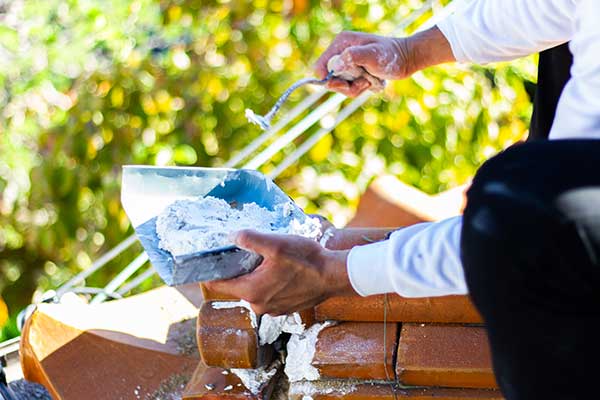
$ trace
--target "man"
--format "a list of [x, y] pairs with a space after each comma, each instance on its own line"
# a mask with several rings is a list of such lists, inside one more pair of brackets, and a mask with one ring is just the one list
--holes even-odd
[[[511, 147], [484, 164], [473, 179], [464, 215], [439, 222], [420, 224], [395, 231], [388, 239], [343, 251], [326, 250], [309, 240], [244, 231], [236, 236], [237, 245], [264, 255], [264, 262], [252, 273], [232, 280], [211, 283], [212, 289], [233, 294], [249, 301], [257, 312], [280, 314], [312, 306], [330, 296], [356, 293], [365, 295], [393, 292], [405, 297], [419, 297], [469, 293], [484, 318], [489, 337], [496, 377], [506, 399], [590, 399], [599, 397], [595, 385], [600, 344], [595, 328], [600, 319], [600, 2], [596, 0], [474, 0], [430, 30], [405, 38], [389, 38], [353, 32], [340, 34], [316, 63], [317, 76], [325, 77], [327, 61], [339, 53], [341, 61], [333, 67], [338, 72], [359, 66], [380, 79], [401, 79], [429, 66], [452, 61], [481, 63], [508, 60], [563, 45], [542, 55], [540, 69], [550, 67], [551, 72], [541, 75], [532, 127], [536, 138], [544, 137], [549, 128], [549, 140], [531, 141]], [[353, 97], [369, 88], [369, 81], [360, 78], [352, 82], [335, 79], [328, 87]], [[563, 44], [569, 41], [574, 63], [568, 77], [568, 54]], [[552, 64], [553, 57], [558, 57], [560, 65]], [[555, 117], [553, 108], [559, 95]]]

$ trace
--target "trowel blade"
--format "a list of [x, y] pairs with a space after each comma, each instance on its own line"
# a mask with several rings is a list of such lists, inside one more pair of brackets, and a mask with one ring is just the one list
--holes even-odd
[[121, 201], [138, 237], [152, 264], [166, 285], [179, 285], [188, 283], [232, 278], [251, 271], [261, 263], [261, 256], [234, 246], [229, 246], [176, 257], [159, 247], [159, 239], [156, 233], [156, 217], [168, 206], [176, 200], [213, 196], [231, 203], [235, 202], [239, 204], [254, 202], [260, 206], [272, 210], [276, 204], [287, 202], [293, 204], [292, 214], [303, 218], [304, 214], [287, 195], [268, 178], [256, 171], [219, 168], [164, 167], [142, 166], [123, 166]]

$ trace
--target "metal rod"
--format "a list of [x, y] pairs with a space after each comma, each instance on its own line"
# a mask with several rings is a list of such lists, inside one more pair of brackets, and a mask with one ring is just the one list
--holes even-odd
[[72, 287], [81, 282], [89, 276], [101, 268], [120, 254], [136, 242], [136, 236], [135, 234], [128, 237], [116, 246], [101, 256], [87, 269], [79, 273], [59, 288], [57, 290], [57, 297], [61, 296]]
[[156, 274], [154, 267], [150, 266], [148, 269], [130, 281], [130, 282], [118, 289], [116, 293], [121, 294], [119, 295], [124, 295], [130, 291], [138, 286], [147, 279]]
[[292, 141], [306, 131], [311, 126], [320, 120], [323, 116], [332, 111], [344, 101], [346, 97], [340, 94], [335, 94], [288, 131], [244, 166], [243, 168], [256, 169], [262, 165], [274, 155]]
[[246, 116], [249, 121], [259, 126], [264, 130], [268, 130], [270, 127], [271, 120], [294, 90], [300, 87], [308, 84], [321, 85], [326, 84], [334, 75], [330, 71], [324, 79], [308, 78], [301, 79], [290, 86], [279, 98], [267, 114], [263, 116], [255, 114], [251, 109], [246, 109]]
[[[105, 292], [110, 293], [114, 291], [132, 275], [148, 261], [147, 253], [143, 252], [139, 255], [114, 278], [107, 284], [105, 288]], [[90, 302], [90, 304], [94, 304], [103, 302], [107, 297], [105, 293], [101, 293], [94, 297]]]
[[290, 122], [321, 98], [328, 91], [322, 88], [317, 88], [319, 89], [303, 100], [296, 106], [282, 117], [280, 119], [272, 128], [265, 132], [255, 139], [228, 161], [224, 165], [224, 167], [230, 168], [235, 166], [245, 159], [256, 150], [264, 143], [282, 129]]
[[267, 175], [269, 178], [274, 179], [306, 153], [324, 136], [329, 133], [364, 103], [369, 98], [371, 94], [367, 92], [365, 92], [355, 99], [348, 105], [340, 111], [332, 125], [321, 129], [316, 132], [293, 152], [287, 157], [272, 171]]
[[[105, 288], [89, 287], [73, 287], [75, 288], [71, 288], [68, 292], [65, 293], [65, 295], [68, 293], [83, 294], [94, 294], [92, 295], [104, 294], [108, 297], [119, 299], [123, 297], [116, 292], [108, 293]], [[60, 298], [58, 302], [61, 302]]]

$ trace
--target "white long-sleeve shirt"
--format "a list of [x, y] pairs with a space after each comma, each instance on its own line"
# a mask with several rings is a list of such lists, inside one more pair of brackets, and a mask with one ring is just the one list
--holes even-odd
[[[550, 134], [550, 139], [573, 138], [600, 138], [600, 0], [473, 0], [437, 25], [447, 39], [458, 62], [485, 63], [510, 60], [541, 51], [569, 41], [574, 60], [569, 81], [563, 90]], [[356, 291], [363, 296], [393, 292], [405, 297], [425, 297], [467, 293], [459, 248], [462, 217], [458, 216], [439, 222], [417, 224], [394, 232], [389, 240], [352, 248], [347, 263], [347, 269], [350, 281]]]

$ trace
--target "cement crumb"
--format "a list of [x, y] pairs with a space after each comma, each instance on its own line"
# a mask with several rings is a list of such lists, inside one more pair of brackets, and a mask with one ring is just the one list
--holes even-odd
[[146, 396], [145, 400], [182, 400], [183, 392], [187, 384], [191, 378], [191, 376], [187, 374], [175, 374], [161, 383], [158, 389], [153, 393], [147, 396]]
[[305, 330], [305, 325], [303, 322], [299, 313], [296, 312], [289, 315], [275, 316], [271, 316], [267, 314], [262, 315], [259, 328], [259, 335], [260, 345], [271, 344], [275, 342], [282, 333], [299, 334], [303, 333]]
[[334, 394], [337, 396], [342, 396], [354, 392], [356, 389], [356, 384], [351, 380], [326, 380], [322, 381], [300, 381], [291, 383], [289, 389], [289, 394], [290, 396], [294, 395], [311, 397], [315, 395]]

